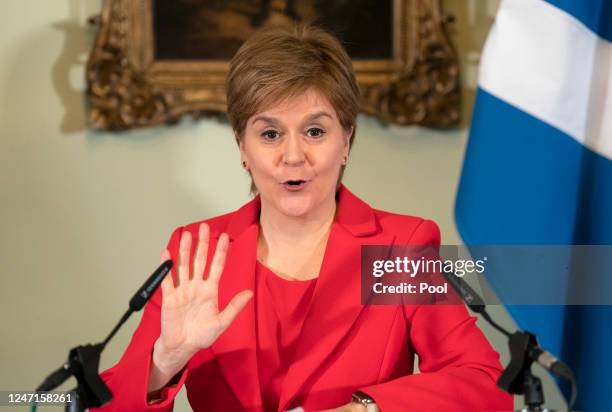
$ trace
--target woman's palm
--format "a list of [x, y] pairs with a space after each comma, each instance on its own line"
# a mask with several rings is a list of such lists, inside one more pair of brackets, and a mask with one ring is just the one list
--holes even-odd
[[[243, 291], [234, 296], [225, 309], [220, 312], [218, 306], [218, 291], [219, 281], [225, 262], [229, 241], [226, 234], [222, 234], [219, 238], [216, 250], [210, 266], [208, 277], [204, 278], [209, 240], [209, 230], [208, 225], [202, 224], [199, 229], [199, 237], [192, 265], [190, 265], [189, 257], [191, 246], [191, 234], [186, 230], [183, 234], [180, 241], [178, 261], [176, 268], [178, 285], [174, 286], [171, 275], [167, 277], [162, 284], [163, 296], [161, 318], [161, 333], [160, 338], [165, 348], [172, 351], [178, 350], [193, 353], [210, 346], [222, 332], [226, 329], [252, 296], [252, 292], [248, 290]], [[169, 253], [165, 250], [162, 260], [169, 258]]]

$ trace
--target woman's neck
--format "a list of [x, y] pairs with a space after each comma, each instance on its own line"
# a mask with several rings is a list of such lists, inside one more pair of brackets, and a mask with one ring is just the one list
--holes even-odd
[[313, 239], [319, 240], [323, 235], [327, 234], [334, 219], [336, 208], [335, 197], [331, 197], [331, 199], [308, 215], [302, 216], [289, 216], [282, 213], [275, 208], [268, 205], [262, 201], [260, 219], [260, 226], [263, 236], [268, 244], [278, 245], [285, 244], [285, 245], [300, 246], [304, 244], [312, 244]]
[[297, 217], [284, 215], [274, 208], [268, 207], [262, 202], [260, 221], [260, 234], [257, 247], [257, 259], [266, 264], [280, 274], [284, 274], [289, 278], [295, 279], [316, 277], [319, 271], [327, 241], [336, 210], [335, 196], [308, 216]]

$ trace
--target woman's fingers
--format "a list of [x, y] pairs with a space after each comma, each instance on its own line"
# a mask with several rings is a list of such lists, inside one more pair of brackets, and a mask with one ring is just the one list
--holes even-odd
[[[207, 223], [203, 223], [199, 225], [198, 234], [198, 243], [194, 254], [193, 265], [190, 264], [190, 255], [192, 243], [192, 236], [190, 231], [184, 231], [180, 239], [178, 255], [178, 263], [176, 267], [177, 281], [175, 286], [178, 287], [191, 279], [204, 279], [208, 251], [210, 239], [210, 229]], [[228, 234], [222, 233], [219, 237], [214, 255], [212, 260], [208, 278], [216, 283], [219, 281], [225, 263], [229, 242]], [[190, 271], [193, 267], [193, 272]]]
[[253, 296], [253, 292], [250, 290], [244, 290], [235, 295], [223, 311], [219, 313], [219, 321], [222, 327], [222, 331], [226, 329], [231, 323], [238, 314], [245, 306], [251, 298]]
[[219, 238], [216, 248], [215, 253], [212, 260], [208, 280], [218, 283], [220, 277], [224, 266], [228, 248], [229, 243], [229, 239], [228, 234], [222, 233]]
[[[172, 277], [172, 269], [166, 276], [162, 282], [161, 286], [162, 290], [162, 296], [169, 296], [173, 292], [174, 288]], [[170, 259], [171, 259], [171, 255], [166, 248], [161, 254], [160, 263], [162, 263]]]
[[174, 287], [171, 273], [169, 273], [164, 279], [161, 284], [162, 292], [162, 298], [166, 298], [171, 295], [174, 291]]
[[166, 248], [162, 253], [160, 257], [160, 264], [165, 262], [166, 261], [171, 259], [171, 256], [168, 250]]
[[209, 227], [206, 223], [202, 223], [199, 227], [198, 236], [198, 243], [194, 260], [194, 268], [193, 279], [203, 279], [204, 271], [206, 263], [209, 244]]
[[185, 283], [189, 280], [190, 275], [189, 274], [190, 263], [189, 261], [191, 245], [191, 233], [187, 230], [182, 233], [179, 247], [178, 266], [177, 270], [179, 275], [177, 276], [178, 282], [178, 286]]

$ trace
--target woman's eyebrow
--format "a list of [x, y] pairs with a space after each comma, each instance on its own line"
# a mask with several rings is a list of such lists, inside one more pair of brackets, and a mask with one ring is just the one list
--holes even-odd
[[333, 116], [327, 112], [323, 111], [322, 111], [311, 114], [307, 117], [306, 117], [305, 121], [307, 122], [312, 121], [318, 118], [323, 117], [327, 117], [333, 120]]
[[257, 116], [252, 120], [251, 125], [253, 125], [258, 121], [262, 121], [267, 123], [276, 124], [277, 122], [277, 120], [275, 118], [266, 116]]
[[[260, 121], [272, 124], [282, 123], [277, 119], [272, 117], [260, 115], [256, 117], [251, 121], [251, 125], [253, 125], [257, 122]], [[304, 122], [308, 122], [312, 121], [321, 117], [327, 117], [333, 120], [333, 116], [325, 111], [321, 111], [308, 115], [304, 120]]]

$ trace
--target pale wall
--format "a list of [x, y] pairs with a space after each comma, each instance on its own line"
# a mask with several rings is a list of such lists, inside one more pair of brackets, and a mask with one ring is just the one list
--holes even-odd
[[[158, 262], [160, 251], [175, 226], [235, 209], [248, 199], [248, 180], [239, 165], [238, 153], [229, 128], [214, 121], [185, 121], [176, 126], [121, 134], [96, 133], [84, 130], [83, 87], [83, 63], [93, 38], [93, 31], [84, 27], [85, 18], [99, 10], [98, 0], [31, 1], [4, 0], [0, 28], [0, 298], [3, 338], [0, 342], [0, 390], [32, 390], [49, 371], [62, 364], [70, 347], [103, 339], [127, 306], [127, 300]], [[358, 135], [344, 182], [355, 192], [377, 208], [432, 218], [439, 223], [446, 244], [460, 242], [453, 222], [452, 208], [466, 140], [466, 130], [440, 132], [418, 128], [382, 127], [377, 121], [360, 116]], [[478, 52], [496, 2], [446, 2], [458, 17], [458, 40], [468, 84], [474, 84]], [[140, 317], [135, 315], [122, 329], [104, 353], [102, 369], [116, 363]], [[485, 331], [507, 362], [506, 341], [485, 327]], [[546, 381], [549, 406], [560, 407], [559, 393]], [[511, 323], [502, 308], [492, 308], [495, 317], [511, 328]], [[188, 410], [184, 396], [177, 401], [176, 411]], [[469, 112], [473, 91], [467, 90], [465, 112]]]

